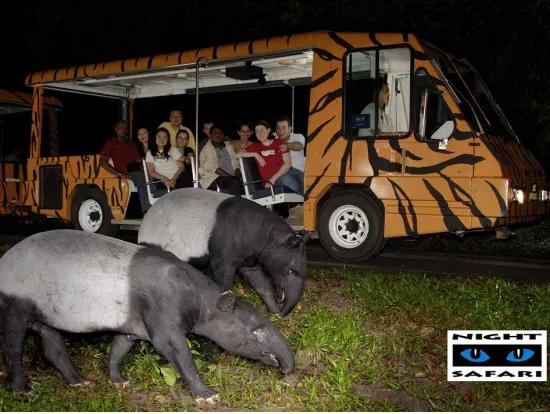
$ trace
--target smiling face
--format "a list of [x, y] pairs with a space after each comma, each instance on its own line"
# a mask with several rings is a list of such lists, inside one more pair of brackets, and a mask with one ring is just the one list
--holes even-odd
[[278, 121], [276, 125], [276, 133], [278, 137], [278, 138], [286, 140], [289, 138], [291, 131], [292, 133], [292, 128], [289, 124], [288, 121], [284, 120], [285, 121]]
[[172, 126], [177, 127], [181, 126], [183, 119], [183, 117], [182, 112], [178, 110], [175, 110], [170, 113], [169, 120]]
[[217, 127], [213, 127], [210, 132], [211, 134], [210, 138], [213, 144], [217, 146], [221, 146], [224, 141], [224, 137], [225, 139], [223, 132], [220, 128]]
[[271, 129], [263, 125], [256, 125], [255, 128], [255, 132], [256, 136], [261, 143], [264, 143], [269, 140], [271, 131]]
[[244, 124], [243, 125], [242, 124], [237, 132], [242, 142], [248, 142], [252, 132], [248, 125]]
[[160, 150], [161, 150], [167, 145], [169, 138], [168, 134], [164, 131], [158, 131], [155, 137], [155, 141], [159, 149]]

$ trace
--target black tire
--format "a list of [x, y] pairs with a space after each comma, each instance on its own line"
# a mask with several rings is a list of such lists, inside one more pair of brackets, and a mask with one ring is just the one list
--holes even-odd
[[384, 215], [382, 210], [374, 200], [366, 194], [355, 190], [340, 192], [329, 198], [322, 206], [319, 219], [319, 235], [321, 244], [327, 253], [338, 261], [351, 262], [365, 261], [377, 255], [385, 245], [384, 232]]
[[105, 195], [99, 190], [95, 188], [80, 188], [73, 198], [71, 212], [71, 220], [74, 228], [78, 230], [112, 236], [114, 236], [118, 230], [118, 226], [111, 224], [111, 213], [106, 201]]

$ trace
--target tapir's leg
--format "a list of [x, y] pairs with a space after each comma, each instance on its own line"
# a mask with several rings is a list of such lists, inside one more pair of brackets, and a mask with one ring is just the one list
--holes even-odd
[[30, 320], [30, 313], [27, 306], [18, 304], [11, 302], [6, 308], [3, 318], [3, 349], [4, 365], [6, 369], [8, 377], [8, 386], [16, 391], [25, 392], [31, 391], [27, 384], [27, 379], [24, 373], [22, 357], [25, 337], [28, 324]]
[[216, 392], [207, 388], [202, 382], [198, 374], [196, 366], [191, 353], [188, 348], [186, 336], [173, 331], [173, 328], [156, 326], [154, 332], [150, 332], [151, 342], [157, 351], [163, 355], [176, 369], [189, 387], [192, 394], [198, 402], [202, 400], [212, 403], [217, 396]]
[[48, 326], [38, 322], [33, 322], [31, 328], [40, 334], [45, 357], [52, 365], [60, 371], [66, 382], [70, 385], [88, 385], [90, 382], [80, 375], [78, 373], [73, 366], [62, 336], [58, 331]]
[[254, 267], [248, 267], [240, 268], [239, 272], [241, 276], [260, 296], [263, 300], [269, 312], [274, 313], [280, 313], [280, 308], [275, 299], [272, 286], [270, 280], [265, 275], [261, 267], [259, 265]]
[[236, 268], [230, 264], [221, 257], [213, 257], [210, 264], [212, 271], [214, 281], [222, 288], [223, 292], [218, 299], [217, 304], [218, 309], [224, 312], [226, 312], [233, 309], [235, 305], [235, 296], [231, 289], [235, 280], [236, 274]]
[[109, 359], [109, 377], [111, 381], [117, 384], [123, 384], [127, 382], [122, 378], [121, 371], [122, 362], [134, 344], [137, 338], [131, 335], [122, 334], [114, 336]]

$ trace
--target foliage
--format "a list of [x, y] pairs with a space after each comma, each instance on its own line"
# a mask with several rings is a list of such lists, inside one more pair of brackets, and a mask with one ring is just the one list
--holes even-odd
[[[190, 337], [189, 342], [200, 374], [206, 385], [220, 391], [220, 402], [213, 409], [219, 410], [296, 411], [426, 411], [430, 410], [445, 411], [542, 411], [550, 409], [548, 398], [550, 387], [547, 383], [447, 383], [446, 378], [446, 330], [452, 329], [546, 329], [550, 324], [550, 283], [509, 282], [498, 277], [458, 278], [428, 276], [419, 274], [383, 274], [318, 267], [311, 269], [302, 300], [291, 316], [284, 319], [271, 318], [288, 339], [296, 355], [296, 367], [292, 374], [282, 377], [276, 370], [223, 351], [211, 343], [198, 337]], [[173, 367], [146, 342], [139, 342], [124, 363], [123, 373], [131, 382], [126, 388], [117, 388], [106, 380], [106, 371], [110, 337], [106, 335], [69, 336], [67, 341], [76, 367], [94, 383], [90, 388], [74, 388], [66, 386], [57, 371], [49, 366], [36, 350], [40, 343], [32, 337], [27, 340], [25, 361], [34, 391], [32, 395], [20, 395], [7, 390], [3, 383], [0, 387], [0, 411], [181, 411], [205, 409], [194, 404], [185, 385], [177, 379]], [[254, 291], [240, 286], [236, 290], [243, 299], [262, 310], [263, 305]]]

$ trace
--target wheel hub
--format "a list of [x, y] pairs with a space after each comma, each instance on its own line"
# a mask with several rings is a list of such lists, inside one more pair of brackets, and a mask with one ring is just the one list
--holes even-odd
[[334, 242], [340, 246], [349, 249], [358, 247], [367, 240], [369, 229], [369, 224], [368, 219], [364, 211], [358, 207], [353, 205], [344, 205], [337, 208], [331, 215], [329, 221], [329, 228], [330, 234]]
[[97, 200], [93, 199], [87, 199], [81, 203], [78, 213], [78, 218], [80, 227], [85, 231], [94, 233], [98, 231], [101, 227], [103, 222], [103, 212], [101, 206]]

